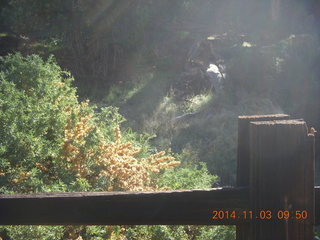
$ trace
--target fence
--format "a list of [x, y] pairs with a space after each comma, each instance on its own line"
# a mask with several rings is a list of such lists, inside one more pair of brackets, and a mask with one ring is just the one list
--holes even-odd
[[312, 240], [314, 235], [314, 225], [320, 224], [320, 208], [314, 204], [320, 202], [320, 188], [314, 186], [314, 133], [308, 131], [306, 124], [303, 120], [290, 120], [288, 115], [279, 115], [240, 116], [238, 120], [238, 155], [237, 186], [232, 188], [218, 188], [207, 190], [194, 190], [155, 192], [109, 192], [87, 193], [50, 193], [19, 195], [0, 195], [0, 225], [7, 225], [142, 225], [237, 225], [237, 240]]

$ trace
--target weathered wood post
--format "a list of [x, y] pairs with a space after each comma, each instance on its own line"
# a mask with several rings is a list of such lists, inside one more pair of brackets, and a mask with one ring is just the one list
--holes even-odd
[[278, 120], [274, 121], [251, 122], [249, 131], [250, 133], [250, 186], [250, 206], [252, 213], [252, 220], [250, 224], [250, 229], [249, 240], [313, 240], [314, 234], [314, 136], [308, 133], [307, 127], [305, 122], [300, 120]]
[[[250, 153], [249, 140], [249, 130], [250, 122], [255, 121], [283, 120], [289, 119], [289, 115], [283, 114], [275, 114], [273, 115], [263, 115], [243, 116], [239, 116], [238, 121], [238, 142], [237, 165], [237, 187], [249, 187], [250, 179], [250, 166], [249, 157]], [[237, 225], [236, 236], [236, 240], [247, 240], [249, 236], [250, 230], [250, 223], [244, 223], [240, 225]]]

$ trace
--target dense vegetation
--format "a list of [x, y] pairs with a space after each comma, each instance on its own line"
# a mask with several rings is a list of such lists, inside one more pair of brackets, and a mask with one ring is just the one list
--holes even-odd
[[[110, 107], [97, 109], [87, 101], [78, 102], [75, 89], [71, 84], [73, 80], [68, 73], [61, 70], [51, 57], [45, 62], [38, 56], [34, 55], [23, 57], [20, 53], [1, 58], [1, 70], [0, 95], [1, 103], [0, 120], [2, 124], [1, 137], [0, 192], [7, 193], [88, 191], [158, 190], [165, 189], [210, 188], [217, 178], [209, 174], [204, 163], [199, 168], [187, 166], [185, 162], [175, 172], [168, 169], [180, 164], [180, 160], [186, 162], [184, 154], [175, 156], [179, 161], [164, 152], [155, 152], [149, 144], [147, 135], [139, 135], [128, 129], [122, 133], [118, 125], [124, 120], [114, 107]], [[173, 236], [180, 239], [187, 238], [186, 228], [179, 229], [163, 228], [163, 233], [158, 233], [160, 227], [146, 228], [130, 228], [126, 227], [106, 229], [102, 227], [89, 228], [57, 227], [47, 236], [46, 231], [51, 231], [44, 227], [29, 227], [9, 228], [5, 227], [1, 230], [12, 239], [58, 239], [63, 236], [67, 239], [80, 239], [80, 237], [94, 239], [131, 236], [131, 239], [146, 239], [157, 236], [157, 240], [163, 235]], [[196, 227], [193, 231], [194, 238], [204, 233], [204, 229]]]
[[[213, 186], [234, 185], [236, 170], [236, 151], [237, 115], [253, 114], [287, 113], [297, 118], [303, 118], [314, 127], [320, 129], [320, 110], [317, 104], [320, 100], [319, 60], [320, 56], [318, 4], [316, 0], [281, 2], [278, 6], [268, 1], [240, 0], [213, 1], [169, 0], [106, 0], [46, 1], [0, 0], [0, 53], [3, 57], [0, 61], [0, 193], [72, 191], [143, 190], [209, 188]], [[147, 227], [1, 227], [0, 234], [1, 239], [125, 239], [222, 239], [230, 239], [234, 232], [233, 228], [151, 226]]]

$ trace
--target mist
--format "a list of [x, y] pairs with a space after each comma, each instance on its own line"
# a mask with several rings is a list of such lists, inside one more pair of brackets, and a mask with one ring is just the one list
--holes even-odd
[[[145, 132], [152, 136], [150, 140], [154, 147], [164, 149], [171, 149], [178, 154], [185, 153], [185, 158], [197, 163], [204, 162], [212, 174], [216, 174], [220, 180], [219, 185], [235, 185], [236, 165], [237, 117], [241, 115], [286, 113], [293, 118], [304, 118], [313, 127], [320, 128], [319, 95], [320, 86], [319, 73], [320, 52], [319, 36], [320, 6], [316, 0], [302, 1], [275, 0], [269, 1], [238, 0], [214, 1], [210, 0], [192, 1], [169, 0], [159, 1], [142, 0], [136, 1], [123, 0], [121, 1], [98, 1], [93, 4], [85, 2], [67, 3], [62, 7], [66, 10], [59, 15], [59, 6], [51, 6], [58, 11], [48, 11], [49, 15], [45, 17], [40, 14], [44, 9], [10, 3], [2, 3], [3, 7], [2, 16], [11, 15], [3, 20], [2, 27], [10, 34], [4, 36], [1, 40], [3, 55], [13, 51], [20, 51], [26, 54], [39, 53], [45, 56], [53, 53], [61, 67], [70, 71], [74, 77], [80, 100], [88, 98], [100, 107], [116, 106], [127, 121], [124, 126], [139, 132]], [[34, 11], [33, 17], [25, 16], [19, 9]], [[27, 19], [35, 24], [23, 24]]]
[[[320, 128], [320, 3], [316, 0], [113, 0], [32, 1], [17, 0], [13, 1], [0, 1], [0, 150], [0, 193], [11, 194], [50, 192], [64, 192], [139, 191], [211, 190], [216, 187], [235, 186], [237, 170], [238, 117], [246, 115], [287, 114], [293, 119], [304, 119], [308, 124], [310, 137]], [[50, 230], [52, 239], [80, 239], [95, 238], [108, 239], [233, 239], [236, 232], [235, 227], [173, 226], [127, 226], [101, 226], [17, 227], [5, 226], [0, 229], [0, 239], [46, 239]], [[316, 184], [320, 183], [319, 151], [316, 150]], [[150, 210], [156, 214], [162, 213], [161, 200], [155, 199], [161, 208]], [[320, 147], [320, 138], [316, 135], [316, 149]], [[225, 193], [224, 189], [215, 189], [219, 193]], [[115, 206], [121, 208], [116, 197]], [[136, 203], [143, 208], [139, 198]], [[304, 192], [302, 184], [298, 191]], [[89, 216], [84, 210], [84, 219]], [[87, 206], [92, 210], [98, 206]], [[131, 208], [135, 214], [140, 211]]]

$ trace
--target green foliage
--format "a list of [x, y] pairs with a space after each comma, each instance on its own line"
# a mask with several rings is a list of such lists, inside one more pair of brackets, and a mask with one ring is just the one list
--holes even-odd
[[[121, 134], [117, 126], [125, 120], [118, 112], [116, 108], [109, 107], [98, 109], [86, 102], [79, 103], [76, 94], [76, 89], [71, 85], [73, 80], [69, 73], [61, 70], [51, 56], [46, 62], [36, 55], [24, 57], [18, 53], [0, 58], [0, 120], [1, 124], [0, 159], [0, 190], [4, 193], [56, 192], [77, 191], [94, 191], [105, 190], [110, 184], [109, 180], [103, 176], [97, 175], [99, 168], [97, 155], [102, 138], [105, 144], [120, 141], [129, 142], [141, 148], [138, 158], [146, 157], [155, 152], [148, 143], [150, 136], [138, 134], [129, 129]], [[9, 226], [0, 228], [0, 236], [8, 236], [12, 239], [57, 239], [76, 238], [80, 236], [90, 239], [111, 239], [125, 236], [129, 239], [188, 239], [191, 232], [187, 227], [179, 227], [163, 226], [122, 228], [118, 227], [55, 227], [29, 226], [13, 227]], [[210, 175], [204, 163], [197, 168], [185, 159], [194, 156], [186, 151], [184, 154], [177, 156], [178, 160], [186, 162], [185, 166], [173, 171], [164, 171], [160, 178], [156, 179], [160, 187], [170, 187], [174, 189], [210, 188], [216, 179], [215, 176]], [[96, 154], [88, 155], [84, 162], [78, 162], [93, 176], [101, 176], [94, 178], [87, 175], [72, 166], [74, 159], [81, 160], [82, 153], [87, 155], [90, 151]], [[205, 233], [199, 228], [192, 231], [198, 236]], [[69, 155], [76, 149], [76, 155]]]
[[[52, 57], [45, 61], [35, 55], [24, 57], [20, 54], [15, 54], [0, 58], [0, 120], [1, 124], [0, 155], [0, 189], [2, 193], [15, 193], [71, 191], [94, 191], [93, 185], [83, 178], [78, 178], [75, 173], [67, 170], [63, 156], [63, 149], [66, 131], [66, 127], [70, 121], [75, 122], [83, 115], [94, 114], [94, 107], [78, 103], [75, 88], [71, 86], [73, 79], [68, 73], [61, 70]], [[94, 120], [96, 124], [95, 130], [87, 138], [87, 147], [93, 147], [97, 144], [99, 136], [106, 136], [108, 141], [112, 141], [114, 128], [124, 120], [113, 107], [104, 108], [95, 114]], [[15, 239], [20, 239], [24, 232], [28, 232], [23, 239], [46, 239], [39, 237], [46, 228], [33, 228], [29, 231], [21, 226], [20, 230], [12, 228], [8, 229], [11, 236]], [[130, 132], [125, 138], [135, 139], [138, 135]], [[56, 234], [55, 239], [59, 238]]]
[[320, 231], [319, 227], [316, 226], [315, 229], [315, 236], [319, 237], [320, 235]]
[[[120, 107], [120, 111], [130, 120], [125, 125], [151, 134], [139, 134], [129, 129], [122, 132], [122, 140], [142, 148], [138, 158], [143, 158], [155, 152], [155, 148], [172, 148], [174, 152], [181, 152], [177, 157], [183, 164], [175, 170], [166, 170], [158, 180], [159, 186], [169, 186], [174, 189], [209, 188], [218, 179], [207, 172], [217, 174], [222, 185], [235, 183], [236, 157], [237, 116], [249, 114], [288, 113], [294, 116], [303, 117], [316, 126], [320, 122], [318, 109], [320, 83], [319, 78], [319, 42], [314, 36], [303, 34], [284, 37], [290, 30], [281, 31], [282, 40], [276, 39], [277, 32], [251, 33], [256, 26], [269, 26], [269, 3], [259, 3], [244, 7], [222, 1], [205, 1], [137, 0], [131, 5], [126, 1], [55, 1], [51, 0], [41, 1], [10, 0], [0, 2], [2, 19], [17, 35], [29, 40], [25, 41], [27, 51], [35, 51], [44, 56], [53, 52], [59, 54], [58, 59], [73, 72], [78, 86], [91, 86], [82, 88], [82, 97], [92, 94], [95, 101], [101, 95], [104, 102], [97, 102], [101, 106], [112, 104]], [[93, 182], [84, 177], [77, 177], [75, 172], [66, 170], [65, 158], [62, 153], [65, 139], [66, 123], [71, 122], [71, 128], [84, 117], [92, 115], [88, 122], [94, 127], [84, 139], [85, 144], [69, 141], [85, 154], [90, 150], [98, 151], [97, 145], [102, 135], [107, 143], [115, 141], [114, 128], [125, 120], [116, 108], [110, 107], [98, 109], [91, 105], [81, 105], [77, 99], [71, 76], [60, 69], [51, 57], [46, 62], [35, 56], [22, 57], [19, 53], [1, 59], [0, 78], [0, 192], [67, 191], [92, 191], [105, 189], [110, 183], [107, 179], [100, 177]], [[221, 45], [214, 45], [214, 58], [221, 58], [226, 70], [226, 79], [223, 90], [218, 94], [209, 92], [180, 97], [172, 88], [185, 70], [184, 66], [194, 45], [207, 38], [202, 32], [209, 33], [213, 28], [215, 32], [228, 32]], [[127, 239], [185, 239], [193, 235], [193, 239], [229, 239], [234, 232], [234, 228], [211, 227], [199, 230], [186, 227], [150, 226], [144, 227], [135, 227], [127, 231]], [[119, 237], [122, 233], [121, 228], [107, 229], [103, 227], [91, 227], [86, 230], [86, 238], [104, 239], [111, 238], [112, 231]], [[10, 228], [13, 239], [20, 239], [19, 231], [25, 233], [28, 238], [45, 238], [21, 227], [18, 231]], [[99, 167], [94, 164], [96, 157], [91, 155], [85, 167], [92, 172], [99, 171]], [[249, 35], [231, 43], [237, 28]], [[254, 21], [250, 17], [253, 5], [261, 16]], [[116, 43], [118, 51], [111, 48], [109, 43]], [[205, 62], [209, 60], [199, 56], [199, 60]], [[294, 26], [300, 17], [290, 24]], [[36, 228], [43, 234], [44, 228]], [[110, 74], [109, 69], [117, 69]]]
[[235, 226], [174, 226], [138, 226], [135, 228], [129, 228], [126, 233], [127, 239], [134, 240], [174, 240], [178, 239], [185, 240], [192, 240], [190, 239], [201, 240], [213, 239], [222, 240], [228, 240], [235, 239]]
[[180, 239], [185, 240], [189, 239], [183, 226], [140, 226], [138, 227], [129, 229], [127, 232], [127, 238], [131, 240], [150, 240], [169, 240]]
[[6, 231], [10, 239], [20, 240], [31, 239], [51, 240], [56, 239], [61, 239], [63, 236], [63, 227], [61, 226], [10, 226], [8, 227], [0, 227], [0, 238]]
[[[235, 235], [235, 229], [228, 227], [211, 227], [189, 226], [138, 226], [127, 229], [126, 237], [131, 240], [147, 240], [151, 239], [158, 240], [171, 240], [179, 239], [183, 240], [196, 239], [200, 240], [207, 239], [233, 239]], [[204, 163], [199, 163], [199, 167], [194, 164], [197, 159], [196, 153], [193, 152], [185, 148], [184, 151], [175, 158], [183, 163], [182, 165], [174, 169], [165, 170], [161, 177], [158, 180], [158, 185], [170, 187], [172, 189], [206, 189], [211, 188], [216, 181], [217, 177], [209, 173]]]
[[[0, 102], [1, 142], [1, 166], [0, 171], [7, 173], [0, 178], [1, 188], [5, 188], [9, 191], [25, 192], [34, 191], [41, 191], [45, 181], [57, 185], [50, 180], [50, 174], [56, 175], [57, 167], [55, 163], [56, 159], [59, 154], [64, 135], [64, 128], [69, 114], [63, 110], [78, 104], [75, 94], [75, 89], [70, 86], [72, 79], [68, 73], [61, 71], [51, 56], [45, 63], [42, 59], [35, 55], [24, 58], [21, 54], [15, 54], [1, 59], [0, 74]], [[50, 165], [50, 173], [44, 175], [35, 166], [36, 163]], [[30, 179], [27, 181], [23, 181], [19, 187], [16, 183], [23, 179]]]
[[162, 177], [160, 178], [159, 182], [159, 186], [167, 186], [173, 189], [202, 189], [211, 188], [214, 183], [216, 182], [217, 178], [216, 176], [210, 174], [207, 169], [205, 163], [200, 163], [198, 167], [197, 166], [193, 166], [179, 167], [174, 169], [170, 169], [166, 170]]
[[[66, 147], [76, 148], [78, 159], [82, 154], [87, 154], [89, 150], [97, 153], [100, 140], [110, 142], [115, 141], [114, 134], [115, 127], [122, 123], [124, 119], [115, 108], [109, 107], [94, 111], [94, 106], [84, 102], [80, 104], [77, 99], [76, 89], [71, 86], [73, 80], [68, 73], [61, 70], [51, 57], [46, 61], [35, 55], [24, 57], [20, 54], [15, 54], [0, 59], [1, 63], [0, 68], [0, 118], [1, 124], [0, 177], [1, 189], [5, 192], [39, 192], [46, 191], [51, 188], [65, 191], [67, 185], [73, 191], [93, 190], [94, 184], [84, 179], [79, 179], [75, 176], [76, 172], [69, 172], [70, 164], [65, 161], [70, 158], [71, 152]], [[131, 142], [136, 146], [141, 148], [140, 157], [144, 157], [153, 152], [148, 143], [148, 136], [136, 134], [129, 129], [123, 133], [122, 141]], [[88, 171], [97, 171], [96, 161], [97, 156], [88, 156], [84, 164]]]
[[212, 92], [208, 92], [210, 93], [205, 93], [192, 96], [187, 98], [186, 101], [185, 107], [185, 111], [191, 113], [196, 112], [200, 110], [205, 108], [205, 106], [209, 104], [213, 100], [213, 96]]
[[39, 0], [33, 1], [13, 0], [9, 0], [4, 8], [2, 9], [1, 14], [2, 17], [5, 21], [7, 26], [9, 26], [14, 31], [20, 34], [38, 36], [46, 36], [47, 37], [60, 35], [63, 31], [66, 26], [67, 21], [70, 20], [71, 15], [68, 15], [68, 10], [71, 6], [70, 1], [65, 1], [61, 0], [55, 1], [43, 1]]
[[203, 227], [203, 229], [201, 232], [195, 239], [200, 240], [208, 239], [227, 240], [235, 239], [236, 231], [236, 230], [235, 226], [215, 226], [211, 227]]

